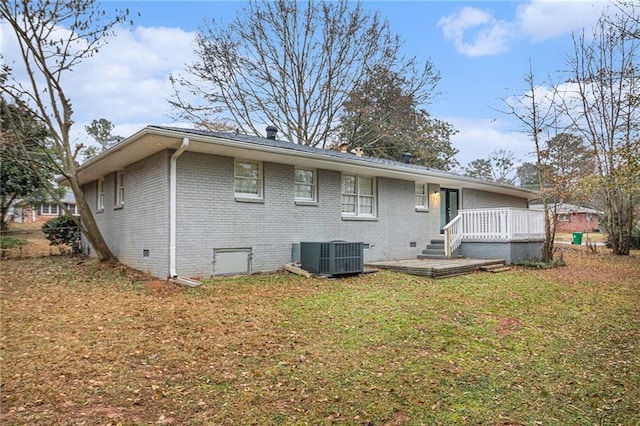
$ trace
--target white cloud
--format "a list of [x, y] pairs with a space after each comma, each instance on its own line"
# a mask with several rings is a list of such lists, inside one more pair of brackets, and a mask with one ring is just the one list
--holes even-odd
[[444, 37], [453, 42], [457, 52], [465, 56], [474, 57], [489, 56], [507, 52], [516, 42], [523, 39], [538, 42], [564, 35], [583, 28], [588, 29], [593, 26], [609, 3], [604, 1], [567, 0], [563, 1], [551, 0], [532, 0], [517, 6], [512, 19], [508, 21], [496, 19], [491, 11], [483, 10], [473, 7], [465, 7], [459, 11], [451, 14], [440, 19], [438, 26], [442, 29]]
[[[475, 57], [499, 54], [507, 51], [512, 35], [513, 29], [509, 23], [495, 19], [491, 13], [472, 7], [465, 7], [458, 12], [445, 17], [440, 20], [438, 24], [441, 28], [445, 37], [453, 41], [457, 51], [466, 56]], [[464, 40], [469, 38], [473, 40], [470, 42]], [[472, 30], [473, 34], [469, 35]]]
[[451, 138], [453, 146], [460, 151], [457, 156], [458, 162], [463, 166], [476, 159], [488, 158], [491, 152], [502, 149], [513, 152], [520, 161], [527, 161], [534, 149], [528, 136], [518, 130], [517, 125], [510, 121], [499, 119], [474, 119], [459, 117], [447, 117], [442, 119], [452, 124], [460, 132]]
[[591, 2], [580, 0], [569, 1], [535, 0], [531, 2], [519, 5], [516, 11], [516, 22], [523, 34], [534, 42], [537, 42], [561, 36], [583, 28], [589, 28], [595, 24], [608, 3], [603, 1]]
[[[168, 100], [172, 91], [169, 74], [183, 72], [186, 64], [195, 61], [192, 44], [195, 34], [176, 28], [153, 27], [137, 27], [133, 30], [118, 27], [115, 37], [110, 38], [108, 43], [100, 49], [98, 54], [79, 63], [71, 72], [66, 74], [63, 83], [67, 96], [71, 99], [74, 111], [72, 134], [73, 140], [84, 141], [88, 140], [83, 128], [94, 119], [105, 118], [115, 123], [114, 134], [128, 136], [148, 124], [163, 124], [157, 121], [171, 122]], [[3, 45], [3, 60], [12, 65], [14, 79], [27, 83], [26, 71], [22, 65], [17, 44], [9, 25], [0, 25], [0, 39]]]
[[[119, 30], [116, 36], [96, 56], [81, 63], [73, 73], [74, 77], [73, 82], [69, 84], [71, 98], [74, 102], [79, 121], [90, 121], [91, 119], [103, 117], [115, 122], [140, 120], [144, 122], [144, 117], [155, 117], [169, 114], [169, 106], [166, 99], [171, 95], [170, 73], [183, 71], [185, 64], [194, 60], [191, 44], [194, 35], [175, 28], [152, 28], [138, 27], [133, 31]], [[78, 105], [91, 105], [88, 112], [78, 110]], [[89, 112], [95, 116], [88, 116]]]

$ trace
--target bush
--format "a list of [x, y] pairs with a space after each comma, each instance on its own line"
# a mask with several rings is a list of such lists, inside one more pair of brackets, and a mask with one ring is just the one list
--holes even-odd
[[69, 216], [61, 216], [47, 222], [41, 227], [47, 239], [50, 241], [50, 245], [60, 246], [61, 245], [68, 245], [73, 247], [77, 246], [79, 237], [79, 229], [74, 219]]
[[4, 237], [0, 237], [0, 249], [6, 249], [23, 245], [27, 244], [28, 241], [26, 240], [13, 237], [6, 237], [2, 236]]

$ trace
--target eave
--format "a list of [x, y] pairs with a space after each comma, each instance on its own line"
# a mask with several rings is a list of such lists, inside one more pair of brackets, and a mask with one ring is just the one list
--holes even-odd
[[484, 181], [440, 171], [393, 162], [377, 163], [352, 155], [338, 155], [333, 152], [322, 150], [299, 150], [289, 145], [278, 142], [278, 146], [253, 143], [217, 135], [205, 135], [185, 129], [165, 128], [153, 126], [148, 126], [104, 152], [82, 164], [78, 170], [78, 176], [81, 186], [164, 150], [177, 150], [186, 136], [190, 141], [188, 152], [193, 152], [292, 165], [302, 167], [321, 169], [405, 180], [422, 181], [454, 188], [468, 188], [505, 194], [523, 198], [532, 199], [537, 198], [537, 193], [527, 189]]

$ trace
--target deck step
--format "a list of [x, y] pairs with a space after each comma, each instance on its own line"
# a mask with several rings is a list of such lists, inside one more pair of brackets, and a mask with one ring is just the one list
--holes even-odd
[[480, 270], [488, 272], [495, 273], [503, 272], [511, 270], [511, 268], [502, 263], [500, 263], [496, 264], [486, 265], [479, 268]]
[[444, 248], [444, 240], [432, 239], [429, 244], [427, 244], [425, 249], [416, 257], [419, 259], [446, 259], [446, 256]]
[[425, 255], [445, 255], [445, 251], [444, 250], [432, 249], [427, 248], [427, 249], [422, 250], [422, 254]]
[[442, 244], [428, 244], [426, 247], [427, 250], [437, 250], [444, 251], [444, 245]]
[[420, 259], [447, 259], [446, 255], [443, 253], [439, 254], [421, 254], [417, 255], [417, 258]]

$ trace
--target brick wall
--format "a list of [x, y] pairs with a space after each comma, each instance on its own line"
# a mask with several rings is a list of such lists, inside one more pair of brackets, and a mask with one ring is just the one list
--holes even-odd
[[[342, 240], [366, 243], [369, 247], [364, 251], [365, 261], [415, 258], [432, 238], [439, 238], [440, 218], [439, 197], [431, 194], [439, 192], [439, 185], [429, 184], [430, 211], [415, 211], [415, 182], [377, 177], [377, 217], [373, 220], [344, 219], [341, 214], [341, 172], [317, 169], [317, 202], [313, 205], [298, 205], [294, 199], [294, 165], [263, 162], [263, 199], [259, 202], [239, 202], [234, 195], [234, 158], [185, 151], [177, 160], [177, 233], [176, 260], [178, 274], [187, 277], [208, 277], [213, 274], [213, 249], [250, 248], [252, 253], [252, 271], [270, 271], [280, 269], [291, 260], [293, 245], [303, 241], [321, 241]], [[104, 177], [105, 209], [94, 214], [106, 240], [116, 256], [125, 264], [163, 278], [169, 276], [169, 165], [171, 152], [165, 151], [124, 168], [124, 206], [115, 206], [115, 173]], [[85, 185], [88, 202], [95, 212], [97, 200], [97, 181]]]
[[593, 232], [600, 229], [599, 226], [599, 218], [597, 214], [577, 213], [567, 213], [560, 216], [556, 226], [556, 232], [562, 233], [577, 232]]
[[124, 202], [122, 206], [115, 206], [115, 172], [104, 177], [104, 209], [96, 212], [97, 202], [97, 181], [91, 182], [84, 187], [87, 200], [106, 241], [114, 254], [124, 263], [135, 268], [163, 278], [169, 275], [168, 237], [169, 233], [169, 152], [164, 151], [124, 168]]
[[[304, 241], [326, 241], [335, 240], [362, 241], [370, 246], [365, 251], [365, 261], [415, 257], [431, 238], [439, 235], [439, 206], [432, 206], [431, 213], [415, 211], [415, 182], [381, 178], [377, 179], [378, 218], [374, 221], [344, 220], [341, 216], [341, 173], [318, 169], [318, 205], [296, 205], [294, 198], [294, 166], [271, 163], [263, 163], [264, 195], [262, 203], [237, 202], [234, 196], [233, 174], [234, 158], [185, 152], [178, 160], [178, 229], [177, 256], [178, 274], [185, 276], [211, 276], [213, 269], [213, 250], [225, 248], [252, 248], [252, 271], [267, 271], [280, 269], [291, 260], [292, 244]], [[415, 242], [417, 247], [410, 247], [410, 242]]]

